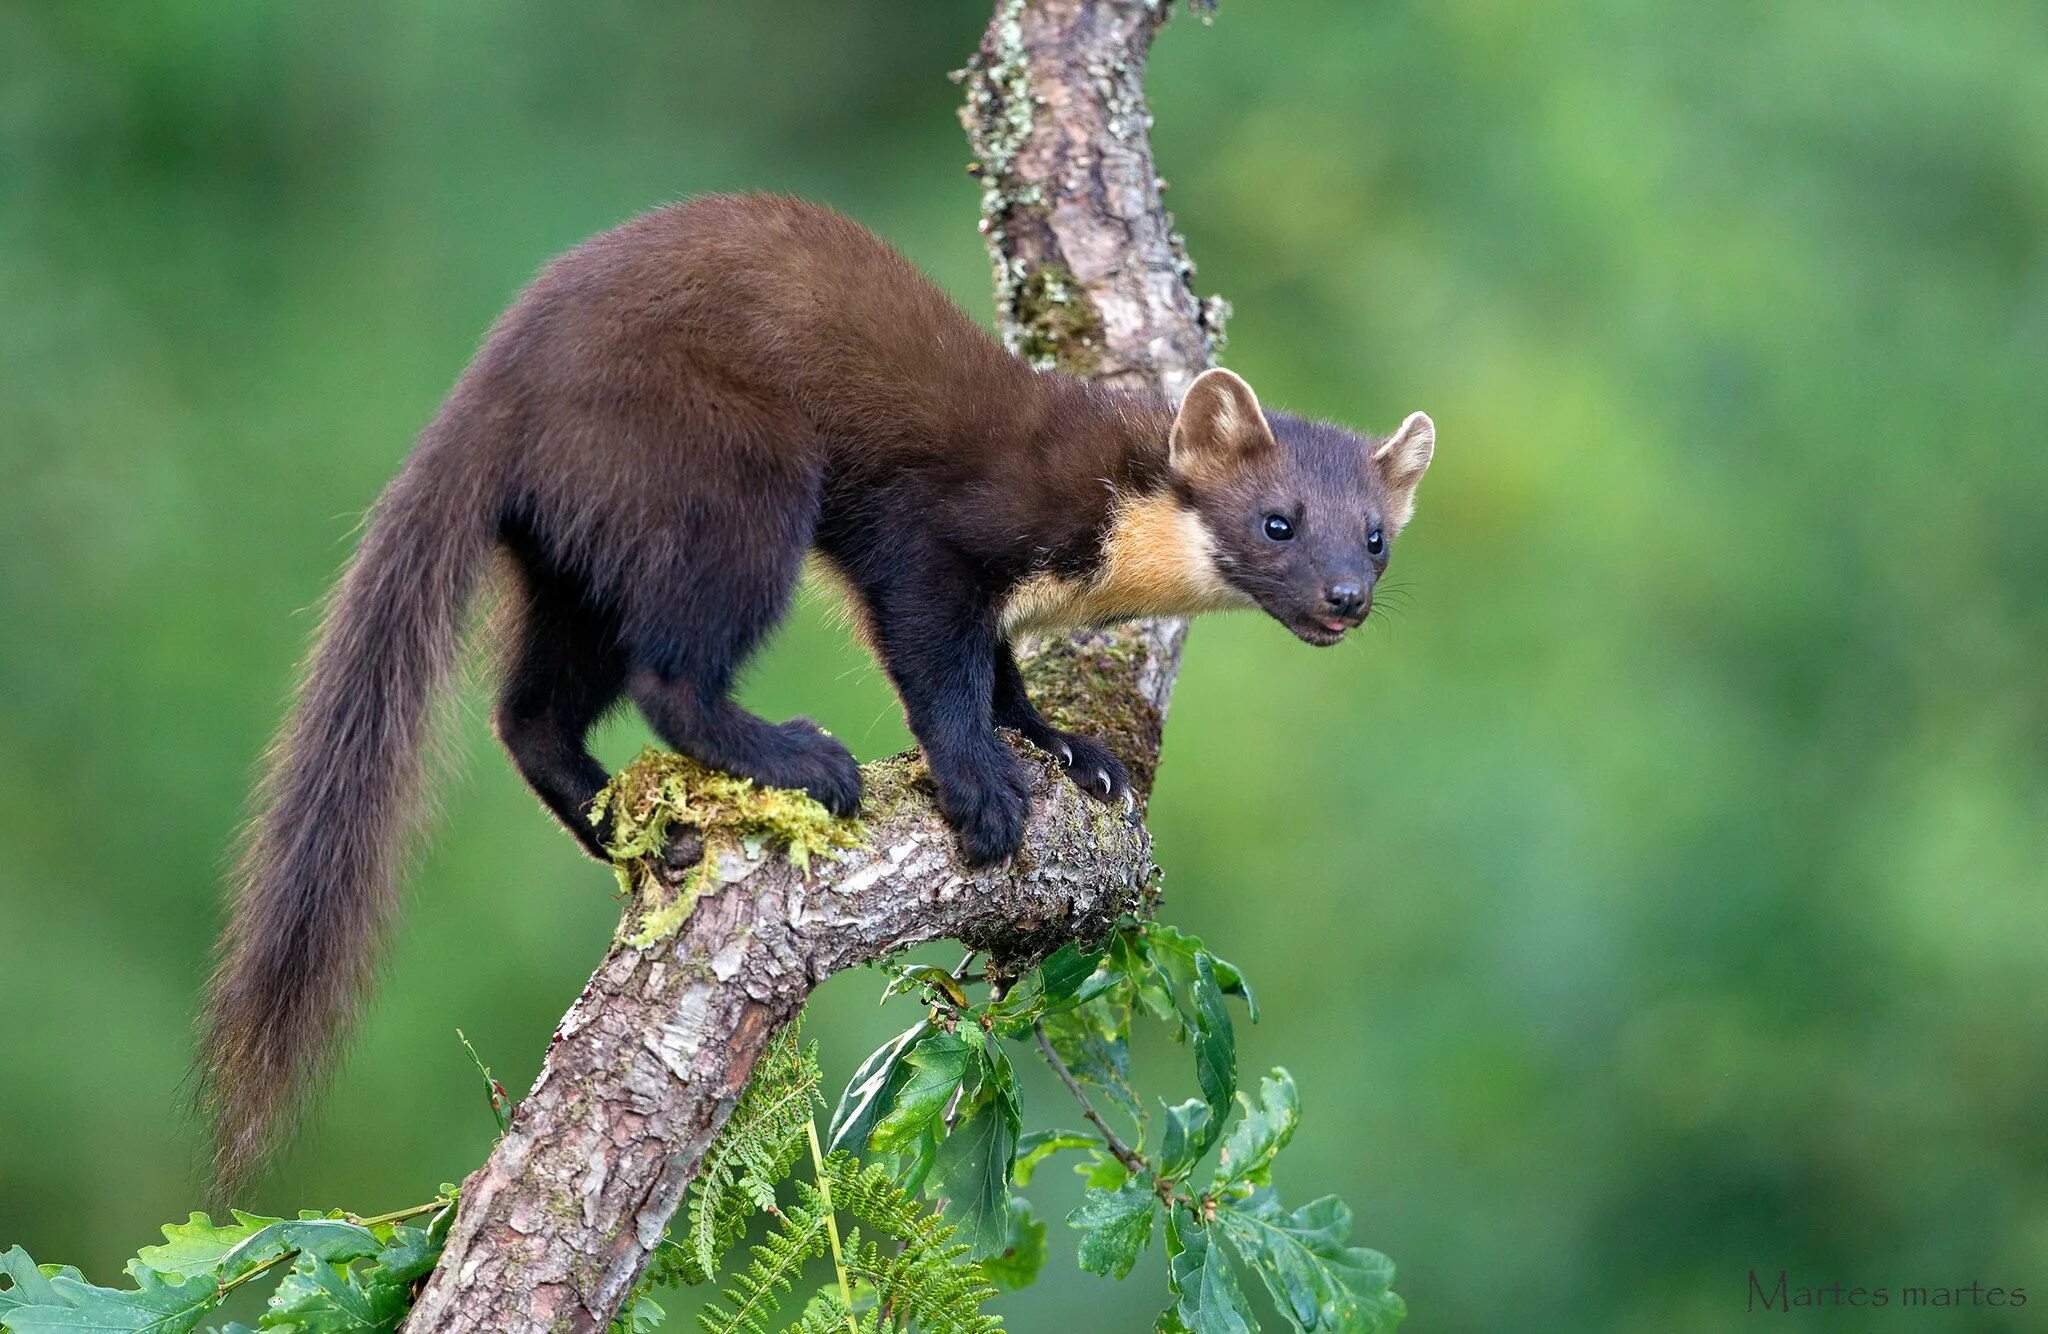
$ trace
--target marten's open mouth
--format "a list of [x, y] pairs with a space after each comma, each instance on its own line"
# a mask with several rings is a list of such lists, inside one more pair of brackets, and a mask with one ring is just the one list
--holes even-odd
[[1322, 616], [1291, 618], [1284, 623], [1304, 642], [1317, 646], [1332, 646], [1342, 641], [1355, 622]]

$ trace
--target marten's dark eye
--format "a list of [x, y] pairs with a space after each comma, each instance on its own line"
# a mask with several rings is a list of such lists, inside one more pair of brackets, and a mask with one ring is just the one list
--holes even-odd
[[1294, 528], [1292, 523], [1281, 514], [1268, 515], [1264, 522], [1264, 533], [1270, 539], [1277, 542], [1290, 541], [1294, 536]]
[[1369, 532], [1366, 539], [1367, 551], [1374, 556], [1380, 555], [1386, 550], [1382, 531], [1380, 527], [1374, 526]]

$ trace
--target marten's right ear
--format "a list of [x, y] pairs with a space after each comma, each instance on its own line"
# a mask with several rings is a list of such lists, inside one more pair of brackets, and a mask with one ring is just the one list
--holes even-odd
[[1186, 476], [1229, 476], [1260, 455], [1278, 447], [1252, 389], [1241, 377], [1223, 368], [1213, 368], [1198, 376], [1184, 397], [1169, 437], [1169, 458], [1172, 468]]

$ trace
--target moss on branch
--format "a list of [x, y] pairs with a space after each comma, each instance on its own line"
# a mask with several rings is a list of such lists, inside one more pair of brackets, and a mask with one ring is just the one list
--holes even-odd
[[[841, 820], [804, 792], [763, 786], [651, 747], [618, 772], [592, 805], [593, 820], [611, 822], [608, 848], [623, 892], [638, 901], [642, 912], [628, 943], [645, 948], [671, 936], [684, 924], [698, 899], [719, 884], [721, 859], [737, 856], [755, 858], [774, 852], [804, 870], [814, 858], [863, 844], [866, 831], [860, 820]], [[701, 842], [701, 856], [679, 875], [671, 874], [670, 852], [678, 838], [687, 835]]]

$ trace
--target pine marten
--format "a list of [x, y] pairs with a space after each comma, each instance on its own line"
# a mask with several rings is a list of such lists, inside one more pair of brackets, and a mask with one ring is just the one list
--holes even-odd
[[658, 209], [587, 241], [550, 264], [500, 319], [382, 496], [328, 608], [297, 704], [270, 755], [210, 996], [203, 1059], [227, 1182], [258, 1159], [268, 1133], [346, 1026], [394, 904], [393, 860], [412, 807], [430, 698], [454, 659], [461, 621], [495, 551], [510, 555], [513, 622], [494, 719], [498, 736], [535, 794], [593, 857], [605, 858], [606, 835], [588, 811], [608, 775], [585, 747], [591, 726], [626, 697], [668, 746], [708, 766], [809, 794], [840, 816], [857, 810], [862, 776], [848, 749], [808, 719], [768, 723], [731, 699], [736, 674], [786, 612], [806, 554], [816, 552], [847, 585], [866, 634], [896, 687], [966, 861], [989, 864], [1017, 851], [1027, 816], [1026, 774], [995, 729], [1009, 726], [1057, 759], [1088, 794], [1112, 801], [1127, 791], [1126, 768], [1101, 743], [1052, 728], [1032, 706], [1008, 640], [1019, 632], [1148, 615], [1258, 606], [1310, 644], [1332, 645], [1362, 621], [1433, 453], [1434, 425], [1420, 412], [1382, 439], [1263, 409], [1246, 382], [1224, 369], [1201, 374], [1179, 404], [1035, 369], [997, 344], [895, 250], [836, 212], [784, 197], [716, 196]]

